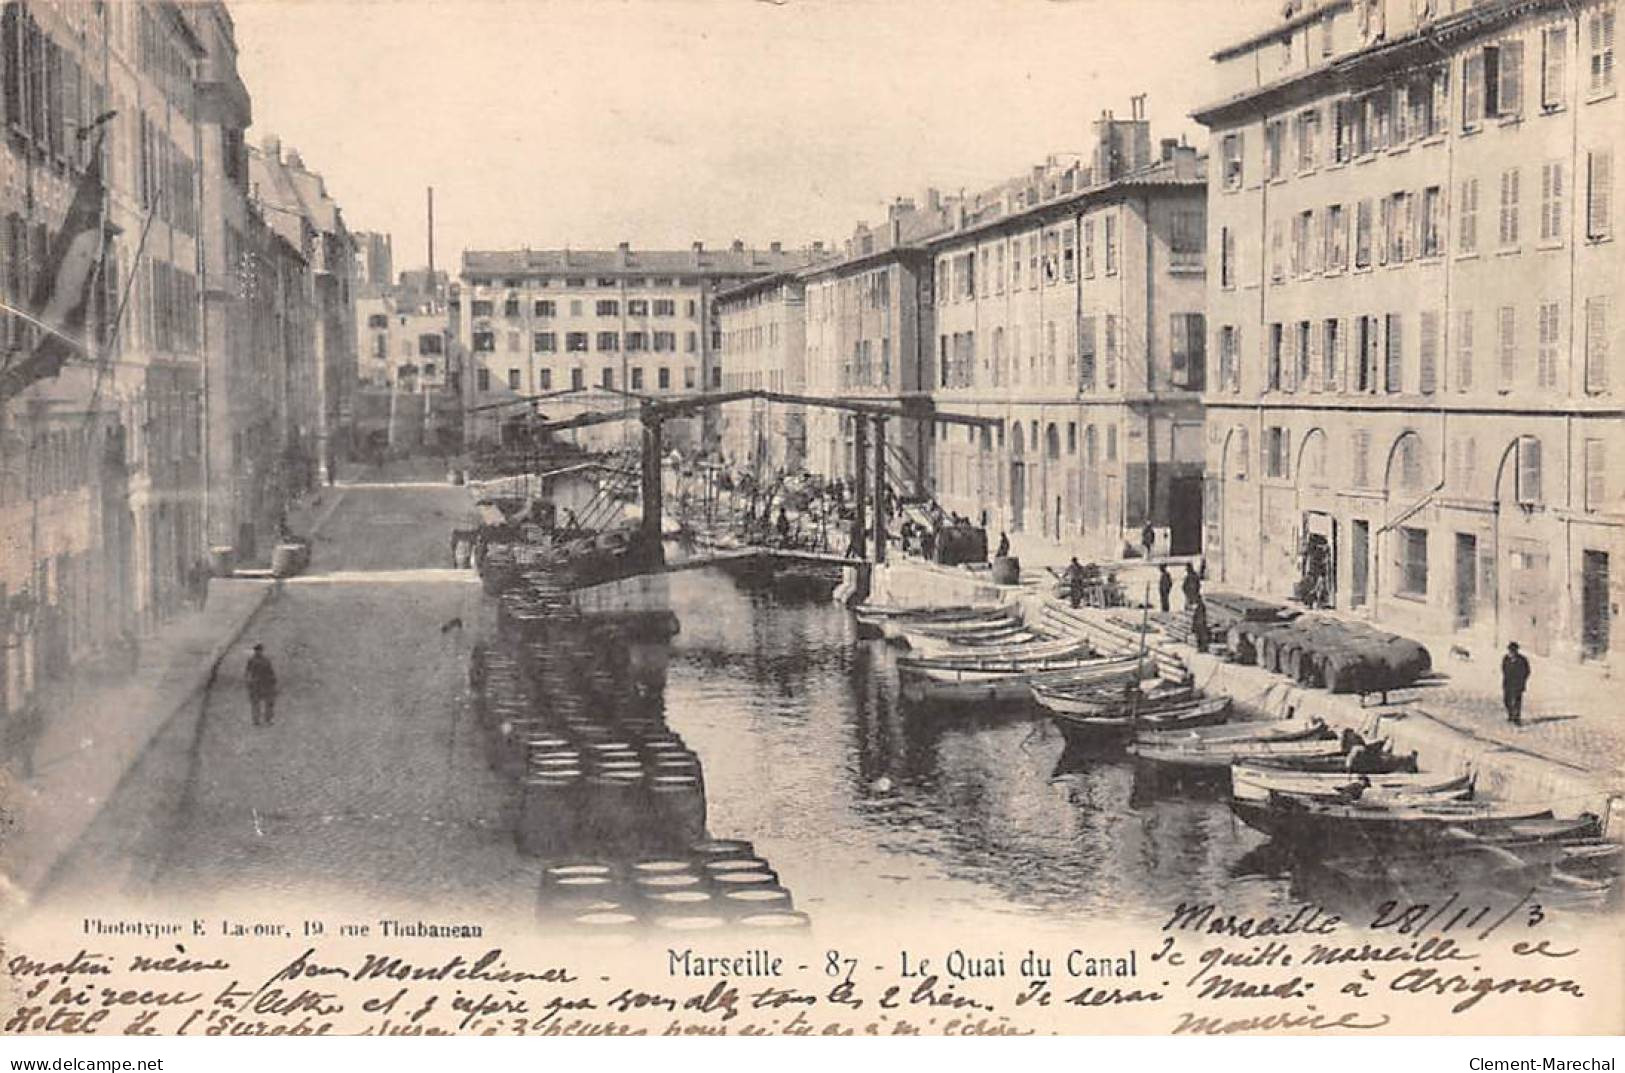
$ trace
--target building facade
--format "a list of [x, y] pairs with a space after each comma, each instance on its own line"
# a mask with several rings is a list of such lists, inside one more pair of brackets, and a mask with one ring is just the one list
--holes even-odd
[[[723, 391], [762, 390], [791, 394], [805, 394], [807, 386], [805, 355], [805, 282], [792, 273], [770, 275], [720, 294], [716, 303], [722, 343], [717, 357]], [[807, 455], [806, 407], [800, 405], [753, 400], [724, 406], [719, 417], [722, 454], [727, 463], [760, 473], [803, 471]]]
[[1096, 122], [1093, 159], [1049, 163], [962, 204], [951, 230], [930, 240], [935, 302], [928, 388], [938, 408], [1000, 419], [998, 426], [980, 429], [938, 425], [932, 439], [936, 499], [946, 508], [991, 528], [1110, 558], [1139, 543], [1146, 523], [1157, 531], [1157, 552], [1192, 553], [1201, 546], [1204, 343], [1204, 178], [1196, 150], [1167, 141], [1153, 160], [1146, 120], [1107, 117]]
[[299, 153], [283, 147], [278, 137], [267, 137], [260, 148], [247, 148], [251, 200], [268, 225], [290, 246], [299, 250], [307, 266], [308, 304], [314, 318], [316, 421], [311, 434], [311, 450], [319, 480], [330, 481], [353, 451], [356, 388], [359, 381], [355, 298], [356, 248], [337, 201], [330, 194], [321, 175], [307, 168]]
[[356, 324], [361, 381], [357, 389], [356, 438], [360, 455], [375, 458], [380, 451], [456, 450], [461, 441], [462, 410], [459, 357], [443, 297], [404, 286], [393, 286], [380, 295], [357, 298]]
[[[498, 441], [503, 420], [524, 411], [536, 396], [541, 411], [555, 421], [589, 410], [615, 409], [625, 404], [625, 393], [666, 399], [720, 389], [723, 372], [717, 361], [721, 333], [714, 306], [718, 293], [752, 279], [805, 264], [806, 252], [749, 249], [737, 241], [729, 249], [711, 250], [696, 242], [688, 251], [639, 250], [624, 243], [613, 251], [552, 250], [468, 251], [463, 254], [461, 282], [450, 298], [451, 322], [473, 374], [466, 393], [469, 441]], [[686, 452], [709, 449], [707, 432], [718, 427], [711, 416], [670, 422], [667, 443]], [[630, 428], [608, 425], [575, 434], [579, 443], [600, 447], [627, 442]]]
[[[824, 398], [895, 404], [918, 412], [921, 416], [904, 418], [887, 426], [889, 480], [909, 494], [924, 490], [930, 482], [930, 425], [924, 416], [930, 407], [930, 347], [933, 303], [931, 261], [923, 240], [946, 229], [955, 202], [930, 191], [921, 207], [909, 199], [899, 199], [889, 207], [887, 223], [877, 230], [861, 223], [838, 255], [805, 269], [805, 334], [806, 375], [809, 394]], [[810, 408], [807, 414], [807, 466], [829, 478], [850, 479], [856, 475], [856, 419], [852, 413], [828, 408]]]
[[1614, 143], [1625, 122], [1613, 61], [1614, 2], [1328, 0], [1290, 7], [1284, 20], [1214, 56], [1225, 96], [1195, 114], [1212, 132], [1213, 172], [1208, 205], [1208, 313], [1216, 370], [1207, 383], [1209, 512], [1205, 551], [1218, 582], [1325, 604], [1469, 648], [1492, 649], [1514, 639], [1533, 654], [1618, 664], [1621, 632], [1615, 621], [1625, 579], [1622, 500], [1620, 247], [1612, 217]]
[[[201, 427], [206, 375], [200, 323], [198, 145], [193, 71], [203, 46], [180, 8], [174, 4], [65, 5], [10, 2], [0, 7], [0, 127], [6, 132], [0, 158], [0, 342], [8, 366], [29, 360], [45, 335], [26, 314], [49, 267], [47, 254], [100, 148], [103, 217], [108, 225], [105, 255], [91, 280], [86, 329], [62, 366], [0, 399], [0, 717], [9, 718], [31, 702], [39, 686], [128, 632], [147, 630], [179, 605], [187, 572], [204, 552], [206, 487]], [[96, 138], [77, 138], [99, 116]]]

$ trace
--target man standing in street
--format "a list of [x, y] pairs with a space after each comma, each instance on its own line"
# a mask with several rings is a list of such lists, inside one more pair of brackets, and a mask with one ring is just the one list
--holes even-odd
[[1503, 699], [1509, 722], [1515, 726], [1522, 726], [1521, 714], [1523, 698], [1531, 672], [1531, 667], [1526, 657], [1522, 655], [1516, 641], [1507, 645], [1507, 653], [1501, 662]]
[[1151, 522], [1147, 521], [1142, 531], [1141, 538], [1144, 549], [1145, 557], [1148, 560], [1152, 558], [1156, 537], [1155, 530]]
[[275, 673], [270, 660], [265, 656], [263, 645], [256, 642], [246, 668], [246, 684], [250, 701], [253, 725], [270, 725], [274, 718], [274, 707], [277, 687]]
[[1191, 564], [1187, 562], [1186, 571], [1182, 583], [1182, 590], [1185, 600], [1186, 608], [1190, 609], [1201, 599], [1201, 579]]
[[1170, 596], [1174, 583], [1166, 563], [1159, 565], [1158, 588], [1161, 612], [1168, 613], [1170, 609]]
[[1075, 609], [1079, 607], [1083, 599], [1084, 591], [1083, 568], [1075, 556], [1073, 556], [1063, 575], [1071, 607]]

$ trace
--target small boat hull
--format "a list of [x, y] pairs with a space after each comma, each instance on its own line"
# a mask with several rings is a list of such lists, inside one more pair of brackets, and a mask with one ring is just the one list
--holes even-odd
[[1346, 840], [1373, 843], [1435, 842], [1446, 838], [1453, 829], [1488, 830], [1513, 822], [1550, 818], [1550, 811], [1478, 802], [1435, 802], [1397, 805], [1390, 807], [1341, 804], [1276, 796], [1263, 803], [1232, 799], [1231, 808], [1244, 823], [1295, 848], [1320, 847]]

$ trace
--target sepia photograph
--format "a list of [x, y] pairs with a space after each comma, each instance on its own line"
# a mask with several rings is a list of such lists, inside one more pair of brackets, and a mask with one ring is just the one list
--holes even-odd
[[1612, 219], [1613, 151], [1625, 126], [1609, 0], [5, 0], [0, 45], [0, 1036], [551, 1035], [1616, 1036], [1625, 1031], [1625, 622], [1625, 257]]

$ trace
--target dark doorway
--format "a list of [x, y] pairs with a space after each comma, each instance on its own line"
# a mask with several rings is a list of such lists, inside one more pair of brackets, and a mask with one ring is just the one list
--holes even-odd
[[1477, 540], [1475, 534], [1457, 533], [1455, 543], [1455, 626], [1459, 629], [1470, 627], [1475, 620], [1478, 597], [1478, 559]]
[[1025, 469], [1023, 462], [1011, 462], [1010, 528], [1014, 531], [1021, 531], [1023, 527], [1026, 496]]
[[1598, 659], [1606, 657], [1610, 646], [1611, 612], [1609, 597], [1609, 555], [1605, 552], [1587, 549], [1583, 553], [1581, 607], [1582, 629], [1582, 659]]
[[1361, 518], [1351, 521], [1351, 578], [1350, 607], [1359, 607], [1366, 604], [1368, 591], [1370, 552], [1370, 535], [1369, 522]]
[[1203, 507], [1203, 495], [1202, 478], [1198, 476], [1172, 478], [1169, 487], [1169, 507], [1170, 555], [1198, 554], [1201, 550]]

